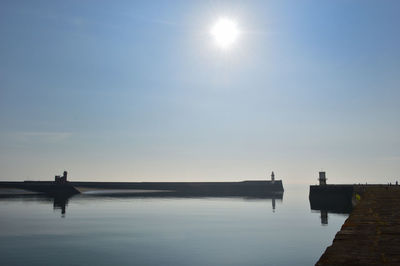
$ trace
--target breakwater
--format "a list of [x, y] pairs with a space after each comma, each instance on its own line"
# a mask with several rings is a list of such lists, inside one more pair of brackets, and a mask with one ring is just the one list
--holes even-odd
[[35, 181], [15, 182], [0, 182], [0, 187], [7, 188], [16, 188], [45, 193], [50, 194], [68, 193], [75, 194], [81, 191], [100, 190], [128, 190], [149, 191], [147, 192], [136, 192], [136, 194], [151, 196], [236, 196], [259, 197], [268, 197], [283, 194], [283, 185], [280, 179], [275, 181], [253, 181], [231, 182], [68, 182], [61, 184], [54, 182]]
[[[329, 246], [316, 264], [317, 265], [400, 265], [400, 186], [372, 185], [351, 185], [352, 189], [342, 187], [342, 190], [338, 187], [325, 190], [328, 196], [336, 190], [337, 194], [343, 193], [347, 195], [352, 190], [352, 198], [357, 202], [354, 207], [348, 218], [342, 226], [340, 231], [336, 235], [331, 246]], [[323, 189], [317, 191], [322, 193]], [[311, 195], [311, 186], [310, 188], [310, 197]]]
[[19, 189], [30, 191], [52, 195], [56, 196], [57, 195], [71, 195], [80, 193], [73, 185], [68, 182], [62, 184], [51, 181], [25, 181], [23, 182], [0, 182], [0, 188], [4, 188]]
[[322, 210], [330, 212], [339, 213], [350, 213], [352, 210], [352, 199], [354, 191], [354, 185], [324, 185], [320, 186], [316, 185], [314, 186], [310, 186], [310, 191], [309, 196], [310, 206], [312, 210]]

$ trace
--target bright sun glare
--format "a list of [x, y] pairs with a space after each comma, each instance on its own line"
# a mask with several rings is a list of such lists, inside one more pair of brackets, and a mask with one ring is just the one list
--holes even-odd
[[214, 25], [211, 30], [211, 35], [213, 36], [216, 43], [219, 47], [223, 49], [227, 49], [232, 46], [238, 38], [239, 32], [237, 25], [233, 20], [226, 18], [220, 18]]

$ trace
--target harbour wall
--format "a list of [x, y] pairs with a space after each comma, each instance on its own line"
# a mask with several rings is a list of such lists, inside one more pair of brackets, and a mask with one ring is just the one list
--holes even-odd
[[315, 265], [400, 265], [400, 186], [380, 185], [352, 185], [340, 186], [329, 185], [331, 188], [326, 189], [310, 188], [310, 194], [326, 193], [327, 197], [332, 193], [336, 193], [348, 196], [351, 190], [349, 187], [351, 186], [353, 191], [352, 196], [352, 201], [353, 209], [338, 233], [336, 235], [331, 246], [328, 247]]
[[141, 190], [156, 191], [158, 192], [151, 192], [155, 195], [160, 195], [164, 192], [164, 195], [174, 196], [244, 196], [255, 197], [276, 195], [283, 194], [283, 185], [281, 180], [273, 181], [253, 181], [231, 182], [68, 182], [65, 184], [57, 184], [53, 182], [36, 181], [14, 182], [0, 182], [0, 187], [17, 188], [45, 193], [78, 193], [82, 190], [114, 190], [118, 189], [123, 190]]

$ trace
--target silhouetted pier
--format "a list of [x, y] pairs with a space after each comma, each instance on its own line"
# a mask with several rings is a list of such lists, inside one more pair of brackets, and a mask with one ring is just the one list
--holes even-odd
[[80, 193], [72, 184], [68, 183], [63, 184], [50, 181], [26, 181], [22, 182], [0, 182], [0, 188], [20, 189], [24, 190], [29, 191], [51, 195], [64, 195], [62, 194], [69, 195], [78, 194]]
[[[27, 198], [53, 199], [53, 209], [60, 209], [63, 217], [65, 216], [66, 208], [69, 199], [75, 195], [84, 192], [81, 196], [90, 197], [99, 197], [103, 196], [107, 197], [130, 198], [155, 197], [159, 198], [178, 197], [236, 197], [266, 199], [271, 199], [273, 212], [275, 210], [276, 200], [282, 200], [284, 191], [281, 179], [276, 181], [273, 171], [271, 176], [271, 180], [262, 180], [235, 182], [71, 182], [67, 181], [67, 173], [65, 170], [62, 176], [56, 175], [54, 181], [35, 181], [13, 182], [0, 182], [0, 188], [4, 189], [5, 193], [0, 193], [0, 198]], [[32, 194], [28, 192], [37, 192], [42, 194]], [[20, 190], [18, 192], [12, 190]]]
[[136, 190], [136, 194], [146, 196], [203, 196], [238, 196], [259, 197], [283, 194], [283, 185], [281, 180], [275, 180], [275, 175], [273, 171], [271, 175], [271, 180], [255, 180], [236, 182], [71, 182], [67, 181], [67, 171], [64, 171], [62, 176], [56, 175], [53, 181], [35, 181], [13, 182], [0, 182], [0, 188], [9, 188], [20, 189], [54, 195], [69, 195], [78, 194], [83, 190]]
[[258, 196], [266, 196], [278, 194], [283, 194], [283, 189], [282, 182], [278, 180], [273, 183], [270, 181], [253, 181], [231, 182], [68, 182], [61, 184], [49, 181], [36, 181], [14, 182], [0, 182], [0, 187], [5, 188], [16, 188], [31, 191], [49, 194], [73, 194], [80, 193], [81, 190], [85, 191], [90, 190], [136, 190], [141, 191], [146, 190], [150, 192], [137, 192], [138, 194], [158, 196], [164, 195], [167, 196]]

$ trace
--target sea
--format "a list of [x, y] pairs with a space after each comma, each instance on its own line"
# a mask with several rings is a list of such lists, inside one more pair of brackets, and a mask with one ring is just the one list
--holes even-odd
[[332, 241], [336, 233], [347, 218], [348, 214], [322, 213], [318, 210], [311, 210], [308, 196], [310, 187], [306, 185], [283, 184], [285, 189], [282, 199], [272, 199], [232, 197], [178, 198], [159, 198], [110, 195], [103, 191], [76, 195], [63, 202], [55, 199], [33, 195], [0, 197], [0, 265], [114, 265], [289, 265], [314, 265]]

